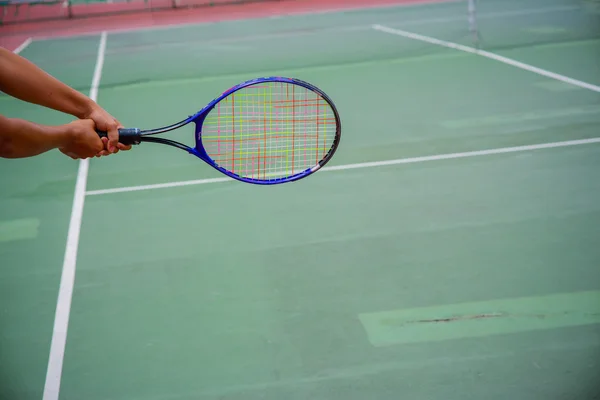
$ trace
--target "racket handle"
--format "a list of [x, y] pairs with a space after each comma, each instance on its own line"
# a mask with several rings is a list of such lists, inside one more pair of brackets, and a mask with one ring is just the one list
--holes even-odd
[[[141, 130], [138, 128], [123, 128], [119, 130], [119, 142], [126, 145], [134, 145], [140, 144], [141, 140]], [[105, 131], [97, 131], [100, 137], [107, 137], [108, 133]]]

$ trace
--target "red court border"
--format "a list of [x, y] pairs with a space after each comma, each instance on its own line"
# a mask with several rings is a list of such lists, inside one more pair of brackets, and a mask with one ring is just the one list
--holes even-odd
[[215, 22], [229, 20], [249, 19], [320, 12], [337, 12], [393, 6], [449, 2], [453, 0], [275, 0], [277, 1], [258, 2], [243, 4], [232, 4], [208, 6], [189, 9], [181, 9], [137, 12], [79, 18], [23, 23], [12, 25], [0, 26], [0, 45], [9, 49], [14, 50], [29, 38], [40, 39], [96, 34], [101, 32], [130, 31], [147, 28], [199, 23]]

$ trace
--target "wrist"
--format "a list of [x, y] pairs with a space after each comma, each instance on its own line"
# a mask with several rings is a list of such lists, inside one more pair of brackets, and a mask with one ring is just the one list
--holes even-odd
[[88, 119], [94, 112], [98, 107], [97, 103], [88, 97], [82, 94], [83, 98], [81, 104], [78, 111], [73, 115], [80, 119]]
[[55, 148], [63, 148], [67, 146], [74, 141], [76, 134], [77, 133], [71, 123], [55, 127], [49, 127], [49, 132], [52, 136], [54, 140]]

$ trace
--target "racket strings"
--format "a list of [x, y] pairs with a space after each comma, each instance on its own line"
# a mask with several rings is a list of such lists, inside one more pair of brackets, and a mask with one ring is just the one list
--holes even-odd
[[301, 86], [280, 82], [270, 82], [246, 87], [236, 92], [219, 102], [203, 123], [201, 141], [208, 155], [220, 166], [242, 177], [255, 179], [268, 180], [288, 177], [311, 168], [324, 159], [334, 144], [337, 130], [337, 122], [332, 108], [319, 94]]

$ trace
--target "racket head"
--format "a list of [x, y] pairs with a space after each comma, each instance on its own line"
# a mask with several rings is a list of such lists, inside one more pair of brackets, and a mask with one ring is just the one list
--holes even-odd
[[270, 185], [296, 181], [316, 172], [330, 161], [339, 146], [341, 135], [341, 120], [334, 102], [321, 90], [312, 84], [293, 78], [277, 77], [268, 77], [250, 80], [230, 88], [212, 102], [194, 118], [195, 125], [196, 155], [222, 173], [236, 180], [255, 184]]

